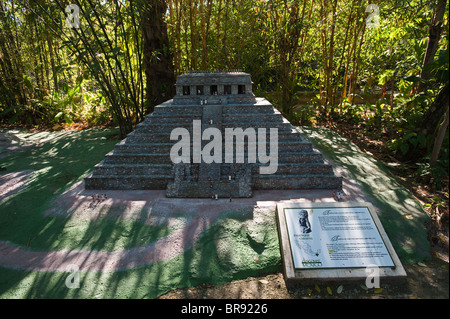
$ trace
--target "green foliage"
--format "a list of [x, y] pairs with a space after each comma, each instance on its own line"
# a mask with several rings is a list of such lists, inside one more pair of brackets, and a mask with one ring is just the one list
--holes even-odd
[[418, 149], [426, 149], [427, 145], [427, 138], [425, 135], [410, 131], [401, 138], [392, 140], [389, 147], [394, 153], [401, 152], [404, 156], [411, 148]]
[[[100, 6], [89, 0], [82, 0], [74, 2], [80, 9], [80, 20], [83, 27], [78, 29], [68, 29], [64, 22], [66, 4], [59, 0], [44, 4], [40, 1], [28, 0], [18, 4], [8, 2], [1, 5], [1, 12], [9, 15], [8, 20], [3, 20], [4, 15], [0, 14], [0, 20], [6, 28], [0, 28], [0, 44], [6, 39], [13, 39], [18, 48], [0, 46], [0, 57], [11, 57], [20, 55], [17, 60], [6, 61], [5, 66], [17, 61], [16, 70], [23, 70], [25, 75], [20, 74], [20, 83], [0, 72], [0, 84], [6, 83], [6, 86], [0, 85], [1, 92], [8, 96], [16, 94], [18, 89], [24, 90], [20, 95], [23, 100], [4, 99], [0, 98], [0, 122], [36, 125], [71, 124], [75, 122], [106, 123], [114, 115], [123, 132], [132, 130], [133, 122], [139, 122], [143, 118], [144, 92], [142, 62], [142, 41], [139, 32], [137, 3], [113, 1]], [[86, 99], [86, 93], [95, 95], [101, 90], [105, 99], [100, 107], [91, 99]], [[115, 26], [110, 25], [109, 21], [117, 21]], [[94, 119], [98, 114], [100, 119]]]
[[[444, 83], [448, 82], [448, 12], [444, 16], [437, 52], [431, 63], [422, 66], [428, 43], [429, 24], [435, 9], [435, 1], [411, 2], [406, 5], [399, 2], [379, 2], [380, 24], [377, 28], [366, 27], [365, 4], [358, 1], [314, 2], [290, 0], [284, 1], [231, 0], [213, 1], [167, 1], [165, 15], [170, 47], [144, 53], [143, 22], [149, 12], [146, 1], [108, 1], [100, 5], [91, 0], [77, 0], [83, 28], [69, 29], [65, 27], [65, 2], [59, 0], [48, 2], [26, 0], [22, 3], [3, 2], [0, 23], [0, 53], [4, 62], [0, 74], [0, 123], [59, 126], [80, 122], [90, 125], [118, 124], [124, 132], [132, 129], [134, 124], [144, 118], [146, 102], [144, 62], [156, 61], [166, 54], [173, 62], [176, 75], [194, 69], [241, 69], [252, 74], [255, 95], [267, 97], [294, 125], [312, 125], [321, 121], [363, 126], [368, 137], [389, 139], [390, 155], [399, 156], [412, 151], [428, 157], [434, 136], [424, 136], [417, 131], [417, 125]], [[431, 75], [425, 80], [420, 74], [426, 71]], [[418, 92], [417, 86], [425, 84], [426, 90]], [[302, 98], [304, 92], [317, 98]]]
[[316, 113], [315, 106], [313, 105], [303, 105], [305, 106], [300, 106], [295, 109], [297, 110], [293, 112], [288, 116], [288, 120], [294, 125], [307, 126], [313, 126], [316, 122]]
[[371, 107], [367, 104], [365, 108], [363, 105], [354, 105], [350, 103], [348, 98], [344, 98], [342, 103], [341, 103], [337, 109], [340, 115], [340, 117], [348, 123], [354, 124], [359, 123], [364, 120], [366, 112], [368, 111], [367, 106]]

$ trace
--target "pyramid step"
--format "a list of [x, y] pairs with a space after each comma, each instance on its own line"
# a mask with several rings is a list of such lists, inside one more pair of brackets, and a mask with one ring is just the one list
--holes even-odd
[[[288, 140], [278, 140], [277, 146], [278, 150], [278, 153], [295, 152], [302, 153], [300, 152], [308, 153], [313, 152], [313, 145], [309, 142], [296, 140], [292, 141]], [[244, 147], [244, 152], [248, 151], [249, 147], [254, 147], [256, 152], [258, 152], [260, 143], [256, 137], [256, 143], [248, 142], [246, 138], [243, 144], [241, 141], [237, 142], [236, 139], [233, 139], [233, 152], [236, 152], [238, 147]], [[265, 142], [266, 146], [265, 150], [267, 155], [271, 150], [270, 139], [267, 137]], [[225, 137], [222, 142], [223, 148], [223, 155], [225, 152]]]
[[[278, 137], [279, 141], [304, 141], [309, 142], [309, 140], [294, 128], [287, 132], [278, 132]], [[271, 133], [270, 132], [269, 130], [267, 134]]]
[[94, 176], [131, 176], [129, 175], [142, 176], [142, 175], [149, 176], [157, 175], [170, 176], [172, 173], [172, 164], [150, 164], [152, 165], [144, 164], [146, 165], [138, 164], [118, 164], [114, 165], [95, 165], [92, 175]]
[[[117, 155], [124, 154], [170, 154], [171, 148], [179, 141], [177, 140], [171, 141], [167, 143], [156, 143], [152, 141], [137, 143], [132, 140], [127, 138], [126, 143], [118, 143], [113, 150], [113, 154]], [[278, 154], [282, 154], [287, 155], [291, 153], [296, 154], [301, 154], [318, 153], [315, 152], [311, 143], [303, 141], [279, 141], [277, 146]], [[244, 143], [238, 142], [234, 139], [232, 148], [234, 157], [237, 154], [247, 157], [249, 148], [253, 147], [257, 153], [259, 149], [259, 143], [257, 139], [255, 143], [245, 140]], [[272, 151], [269, 141], [266, 141], [266, 147], [265, 149], [267, 155]], [[227, 147], [226, 149], [225, 138], [222, 141], [222, 155], [225, 156]], [[192, 139], [190, 142], [190, 150], [193, 150]], [[210, 142], [208, 141], [203, 141], [203, 144]], [[239, 150], [243, 146], [243, 152]]]
[[[227, 123], [229, 124], [222, 123], [222, 136], [225, 136], [225, 128], [236, 130], [236, 128], [241, 128], [244, 132], [247, 128], [254, 129], [257, 134], [259, 128], [266, 128], [266, 137], [270, 137], [270, 128], [278, 128], [278, 136], [279, 140], [286, 139], [292, 140], [298, 138], [305, 140], [305, 138], [288, 122], [280, 122], [268, 123], [258, 122], [254, 123], [247, 122], [243, 123]], [[134, 132], [129, 133], [127, 137], [141, 135], [168, 134], [169, 138], [172, 130], [179, 127], [187, 129], [190, 134], [192, 134], [193, 122], [189, 121], [184, 123], [174, 122], [162, 124], [150, 122], [151, 123], [141, 122], [136, 128]], [[208, 127], [203, 122], [202, 126], [202, 130]]]
[[194, 120], [201, 120], [201, 115], [183, 116], [172, 117], [168, 115], [166, 116], [154, 116], [148, 117], [142, 122], [137, 125], [138, 126], [145, 126], [151, 124], [157, 124], [159, 125], [169, 123], [167, 124], [176, 123], [187, 123], [192, 124], [193, 119]]
[[223, 114], [223, 123], [239, 123], [244, 122], [242, 123], [250, 122], [248, 123], [264, 122], [262, 123], [269, 122], [282, 122], [283, 120], [283, 116], [279, 113], [265, 114], [267, 113], [238, 113], [236, 114]]
[[162, 190], [166, 189], [168, 183], [171, 177], [163, 175], [154, 175], [152, 176], [91, 176], [84, 179], [85, 185], [85, 189], [114, 190], [130, 190], [145, 189]]
[[186, 114], [197, 113], [201, 114], [204, 108], [200, 105], [187, 105], [189, 106], [182, 105], [166, 104], [168, 105], [163, 105], [155, 106], [154, 111], [152, 114], [172, 114], [172, 116], [176, 116], [179, 114]]
[[287, 152], [285, 153], [279, 153], [278, 156], [278, 162], [287, 163], [323, 163], [323, 155], [317, 152]]
[[269, 123], [265, 122], [245, 123], [240, 122], [238, 123], [222, 123], [222, 129], [223, 135], [225, 132], [225, 128], [228, 128], [233, 129], [240, 128], [245, 131], [247, 128], [254, 129], [256, 133], [257, 132], [259, 128], [265, 128], [267, 134], [269, 133], [271, 128], [275, 128], [278, 129], [278, 134], [284, 133], [286, 134], [292, 132], [294, 128], [292, 126], [290, 123], [279, 122], [275, 122]]
[[176, 141], [169, 143], [157, 143], [153, 142], [145, 143], [133, 143], [117, 144], [114, 149], [114, 154], [131, 154], [135, 153], [142, 154], [154, 154], [152, 153], [161, 154], [169, 154], [170, 150]]
[[[114, 154], [128, 154], [132, 153], [145, 154], [158, 153], [162, 154], [169, 153], [174, 144], [178, 142], [178, 140], [171, 141], [167, 143], [157, 143], [152, 141], [145, 143], [134, 143], [128, 139], [127, 142], [117, 144], [114, 149]], [[289, 152], [313, 152], [313, 147], [311, 143], [303, 141], [278, 141], [278, 153]], [[244, 151], [248, 150], [248, 147], [254, 145], [257, 152], [259, 143], [260, 142], [252, 143], [245, 141], [244, 146]], [[233, 145], [233, 153], [238, 148], [236, 147], [242, 143], [237, 143], [234, 138]], [[266, 153], [270, 153], [270, 144], [267, 138], [266, 145]], [[225, 137], [222, 141], [223, 149], [223, 154], [225, 154]], [[192, 139], [189, 147], [192, 149]]]
[[164, 123], [150, 122], [146, 122], [144, 121], [139, 124], [136, 128], [134, 132], [137, 134], [146, 133], [166, 133], [170, 134], [171, 131], [176, 128], [180, 127], [185, 128], [187, 129], [192, 128], [192, 121], [183, 123], [176, 122]]
[[[279, 141], [278, 144], [278, 151], [279, 153], [288, 152], [313, 152], [313, 146], [310, 142], [302, 141]], [[266, 152], [268, 153], [270, 150], [270, 145], [268, 142]]]
[[104, 159], [104, 164], [112, 165], [113, 164], [172, 164], [169, 153], [161, 154], [116, 154], [108, 153]]
[[[113, 151], [105, 155], [104, 164], [172, 164], [169, 152], [164, 153], [142, 154], [134, 153], [118, 154]], [[278, 162], [289, 163], [323, 163], [323, 158], [321, 154], [317, 152], [278, 152]], [[232, 163], [239, 163], [243, 160], [244, 163], [248, 163], [249, 159], [246, 153], [239, 153], [233, 152]], [[223, 153], [222, 160], [225, 164], [225, 153]], [[258, 159], [257, 154], [255, 159]]]
[[128, 144], [135, 144], [156, 143], [167, 143], [171, 142], [170, 137], [170, 132], [166, 132], [144, 133], [140, 133], [132, 132], [127, 135], [126, 142]]
[[263, 105], [224, 105], [222, 111], [223, 114], [236, 114], [255, 113], [267, 113], [272, 114], [278, 111], [270, 104], [265, 104]]
[[260, 175], [256, 177], [252, 178], [253, 186], [254, 189], [263, 190], [292, 189], [342, 189], [342, 177], [331, 176], [327, 175], [326, 176], [296, 175], [292, 175]]
[[[128, 134], [126, 139], [126, 143], [134, 144], [147, 143], [174, 143], [177, 141], [171, 141], [170, 136], [171, 130], [166, 132], [132, 132]], [[295, 130], [291, 130], [283, 132], [279, 130], [278, 133], [278, 137], [279, 143], [290, 142], [309, 142], [305, 137]], [[270, 130], [266, 130], [266, 138], [267, 144], [270, 140]], [[191, 135], [192, 138], [192, 129], [186, 128]], [[222, 134], [223, 140], [224, 141], [225, 134], [223, 130]]]
[[[292, 175], [290, 174], [299, 175], [333, 175], [333, 170], [332, 166], [328, 164], [316, 163], [293, 163], [281, 164], [279, 163], [277, 167], [277, 171], [274, 175]], [[255, 168], [255, 173], [259, 175], [259, 167], [257, 171]]]
[[155, 111], [150, 114], [146, 117], [153, 116], [171, 116], [175, 117], [182, 116], [180, 117], [187, 116], [194, 116], [201, 115], [204, 108], [200, 107], [191, 107], [193, 106], [186, 107], [176, 106], [172, 107], [168, 106], [170, 107], [155, 107]]
[[[331, 175], [333, 174], [333, 170], [332, 166], [328, 164], [318, 163], [277, 163], [277, 172], [271, 175]], [[227, 178], [233, 174], [242, 170], [244, 164], [234, 164], [230, 163], [228, 164], [222, 164], [221, 169], [221, 175]], [[268, 164], [263, 164], [258, 162], [258, 163], [251, 164], [251, 169], [253, 177], [260, 175], [260, 167], [268, 166]]]
[[[324, 163], [322, 154], [315, 152], [278, 152], [278, 163], [302, 164], [305, 163], [317, 163], [322, 164]], [[232, 163], [226, 163], [229, 162], [225, 160], [225, 152], [222, 159], [224, 164], [222, 165], [228, 164], [245, 164], [249, 163], [248, 152], [238, 153], [234, 152], [232, 157]], [[259, 162], [258, 156], [256, 153], [256, 162]], [[243, 157], [243, 163], [242, 162]]]

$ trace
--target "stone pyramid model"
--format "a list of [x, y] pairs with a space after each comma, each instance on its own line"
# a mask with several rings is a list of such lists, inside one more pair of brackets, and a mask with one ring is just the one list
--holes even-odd
[[[251, 197], [253, 190], [313, 189], [342, 189], [342, 178], [334, 174], [333, 168], [313, 146], [310, 141], [298, 132], [265, 98], [256, 98], [252, 92], [252, 83], [250, 75], [239, 71], [229, 72], [204, 72], [196, 71], [178, 76], [176, 87], [176, 97], [159, 105], [123, 140], [115, 146], [85, 179], [85, 189], [108, 190], [128, 190], [145, 189], [166, 190], [166, 197], [230, 198]], [[233, 151], [226, 162], [223, 155], [221, 162], [205, 162], [203, 156], [199, 162], [194, 143], [202, 149], [211, 141], [207, 138], [201, 139], [204, 131], [209, 128], [221, 133], [222, 155], [231, 150]], [[189, 160], [175, 164], [170, 154], [173, 147], [180, 139], [171, 139], [171, 132], [177, 128], [190, 133], [190, 145]], [[266, 150], [266, 155], [273, 151], [270, 144], [271, 130], [277, 129], [277, 145], [276, 172], [271, 174], [261, 174], [261, 168], [271, 164], [266, 161], [251, 159], [251, 150]], [[236, 137], [231, 141], [226, 139], [227, 132], [239, 130], [248, 133], [266, 134], [265, 141], [260, 136], [256, 139], [249, 134], [243, 140]], [[196, 126], [201, 128], [200, 132], [194, 132]]]

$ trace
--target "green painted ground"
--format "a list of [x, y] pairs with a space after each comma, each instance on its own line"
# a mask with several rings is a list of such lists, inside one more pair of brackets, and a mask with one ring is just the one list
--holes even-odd
[[411, 264], [430, 258], [430, 248], [425, 227], [425, 223], [429, 221], [429, 217], [422, 208], [421, 204], [398, 181], [388, 170], [385, 164], [362, 152], [357, 146], [333, 131], [326, 129], [314, 127], [303, 127], [298, 129], [308, 137], [329, 160], [346, 169], [350, 176], [362, 186], [365, 193], [371, 197], [371, 201], [380, 211], [380, 220], [402, 263]]
[[[192, 249], [170, 260], [136, 268], [131, 270], [111, 272], [82, 272], [80, 278], [80, 288], [67, 288], [65, 283], [70, 273], [44, 273], [7, 269], [0, 266], [0, 298], [154, 298], [172, 289], [193, 286], [206, 282], [218, 284], [260, 274], [281, 271], [281, 260], [276, 229], [275, 215], [273, 211], [258, 210], [254, 212], [229, 212], [222, 214], [212, 227], [205, 232]], [[21, 137], [42, 141], [41, 145], [6, 158], [0, 159], [0, 165], [7, 168], [6, 172], [33, 170], [35, 174], [25, 189], [0, 204], [0, 239], [33, 250], [81, 249], [112, 250], [128, 248], [151, 242], [169, 233], [170, 229], [164, 227], [146, 226], [136, 221], [126, 221], [104, 218], [86, 223], [59, 217], [43, 217], [42, 213], [61, 192], [87, 174], [118, 141], [107, 140], [118, 131], [107, 129], [82, 131], [30, 134], [22, 133]], [[374, 197], [376, 205], [383, 210], [381, 220], [403, 263], [414, 263], [430, 256], [423, 224], [427, 216], [409, 193], [396, 183], [383, 166], [361, 152], [353, 145], [331, 131], [314, 128], [303, 128], [304, 133], [335, 163], [345, 165], [354, 177], [364, 185], [368, 194]]]
[[175, 288], [189, 287], [208, 282], [216, 284], [222, 284], [230, 281], [257, 275], [264, 272], [275, 272], [281, 270], [277, 234], [271, 230], [276, 227], [272, 212], [261, 213], [260, 217], [263, 222], [260, 226], [253, 226], [250, 232], [247, 227], [251, 213], [236, 212], [224, 214], [219, 222], [209, 229], [196, 244], [194, 248], [166, 262], [159, 262], [151, 265], [139, 267], [131, 270], [111, 272], [80, 272], [80, 288], [67, 288], [65, 283], [70, 273], [43, 273], [12, 270], [0, 268], [0, 297], [5, 298], [154, 298]]

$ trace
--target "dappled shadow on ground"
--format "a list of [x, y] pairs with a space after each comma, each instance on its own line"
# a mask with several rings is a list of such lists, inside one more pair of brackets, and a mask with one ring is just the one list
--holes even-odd
[[[65, 225], [69, 222], [69, 218], [43, 218], [42, 213], [53, 197], [89, 171], [112, 148], [115, 143], [107, 140], [108, 135], [115, 134], [116, 130], [106, 129], [97, 129], [93, 130], [51, 133], [47, 132], [37, 133], [21, 133], [21, 138], [31, 140], [34, 147], [11, 153], [0, 160], [4, 175], [27, 170], [31, 170], [35, 173], [26, 181], [27, 187], [18, 192], [3, 199], [0, 205], [0, 240], [11, 243], [15, 246], [28, 251], [37, 250], [46, 250], [58, 245], [58, 241], [66, 229]], [[1, 283], [0, 285], [2, 293], [14, 287], [26, 285], [37, 274], [26, 271], [18, 271], [2, 269]], [[27, 290], [25, 286], [21, 291]], [[56, 278], [59, 274], [54, 274]]]
[[[30, 169], [36, 172], [26, 188], [0, 204], [0, 241], [12, 243], [26, 253], [36, 253], [23, 262], [28, 265], [43, 265], [38, 271], [0, 268], [0, 295], [7, 297], [28, 298], [153, 298], [174, 288], [194, 286], [203, 283], [223, 284], [228, 281], [257, 275], [262, 272], [274, 272], [282, 270], [274, 213], [276, 203], [282, 201], [334, 201], [331, 190], [255, 192], [254, 197], [249, 199], [221, 199], [217, 200], [195, 199], [167, 199], [162, 191], [108, 191], [106, 200], [96, 204], [91, 204], [93, 191], [84, 191], [80, 179], [92, 169], [116, 143], [106, 140], [110, 132], [92, 130], [77, 132], [61, 132], [52, 137], [46, 136], [40, 146], [9, 157], [2, 163], [10, 172]], [[344, 179], [345, 201], [369, 200], [358, 183], [360, 178], [367, 178], [367, 171], [378, 164], [356, 156], [357, 164], [347, 151], [358, 152], [345, 146], [332, 152], [343, 162], [335, 162], [349, 167], [349, 171], [360, 173]], [[393, 187], [395, 198], [383, 194], [384, 203], [389, 209], [379, 205], [383, 224], [392, 223], [390, 238], [395, 243], [396, 228], [405, 221], [388, 214], [391, 200], [398, 201], [397, 189]], [[79, 268], [80, 288], [67, 288], [66, 281], [74, 274], [72, 264]], [[329, 136], [335, 146], [346, 144], [335, 136]], [[382, 175], [371, 177], [380, 179], [380, 184], [389, 185]], [[363, 184], [370, 189], [372, 181], [363, 179]], [[264, 241], [258, 241], [258, 232], [263, 232]], [[317, 145], [322, 149], [330, 145]], [[372, 191], [369, 196], [378, 196]], [[412, 248], [417, 243], [409, 243]]]
[[173, 290], [159, 297], [161, 299], [449, 299], [449, 281], [448, 264], [439, 260], [427, 261], [421, 265], [405, 265], [408, 277], [398, 280], [380, 280], [379, 288], [366, 288], [365, 279], [354, 281], [332, 281], [309, 283], [301, 283], [287, 286], [282, 273], [277, 273], [255, 277], [251, 277], [227, 283], [219, 286], [207, 284], [201, 284], [196, 287]]
[[24, 171], [9, 173], [0, 176], [0, 202], [5, 201], [8, 197], [13, 195], [20, 191], [24, 187], [26, 187], [27, 181], [31, 179], [33, 171], [29, 170], [24, 170]]
[[[279, 270], [280, 260], [274, 222], [265, 241], [272, 242], [270, 247], [249, 243], [247, 227], [253, 220], [264, 225], [265, 221], [254, 217], [254, 207], [263, 207], [269, 211], [269, 217], [273, 223], [276, 199], [288, 200], [301, 197], [297, 192], [266, 192], [255, 194], [255, 198], [230, 200], [167, 199], [160, 191], [143, 191], [131, 192], [109, 191], [108, 199], [89, 211], [91, 193], [75, 187], [53, 200], [46, 212], [46, 224], [38, 236], [43, 239], [35, 238], [26, 250], [22, 245], [23, 251], [42, 253], [41, 257], [28, 258], [25, 264], [42, 263], [38, 272], [4, 270], [8, 277], [17, 279], [19, 287], [27, 284], [31, 288], [22, 296], [27, 298], [54, 297], [135, 297], [154, 297], [175, 287], [196, 285], [203, 282], [223, 283], [227, 281], [257, 274], [261, 271]], [[70, 273], [64, 271], [73, 263], [80, 268], [80, 289], [68, 289], [64, 283]], [[152, 252], [149, 248], [155, 241], [169, 237], [175, 232], [179, 232], [167, 243], [171, 249], [177, 249], [170, 260], [159, 258], [169, 251], [156, 247]], [[73, 257], [74, 251], [63, 251], [71, 247], [75, 249], [86, 250], [85, 259]], [[95, 271], [95, 267], [117, 265], [118, 271], [108, 268], [106, 272]], [[177, 228], [177, 223], [171, 223], [171, 219], [185, 219], [184, 227]], [[99, 250], [110, 254], [110, 258], [95, 258]], [[242, 259], [259, 266], [241, 267]], [[212, 226], [215, 218], [232, 221], [227, 223], [217, 223]], [[240, 244], [230, 245], [237, 237], [244, 239]], [[5, 286], [6, 290], [18, 289], [16, 285]], [[274, 256], [263, 257], [269, 249]], [[317, 200], [322, 200], [324, 192], [320, 191]], [[44, 271], [56, 266], [57, 272]], [[306, 197], [313, 199], [313, 195], [305, 192]], [[53, 253], [61, 254], [52, 261]], [[155, 257], [158, 261], [152, 262], [147, 259]], [[176, 230], [172, 230], [164, 225], [172, 225]], [[44, 251], [46, 247], [52, 251], [48, 254]], [[202, 234], [200, 241], [194, 241]], [[64, 197], [72, 197], [72, 201]]]
[[[9, 240], [19, 245], [25, 246], [32, 245], [45, 247], [47, 239], [40, 236], [41, 232], [54, 224], [64, 225], [67, 220], [43, 219], [42, 214], [52, 197], [59, 193], [89, 171], [97, 163], [103, 158], [104, 154], [112, 148], [114, 143], [107, 140], [107, 136], [114, 132], [110, 130], [87, 130], [89, 131], [49, 133], [45, 134], [41, 133], [30, 134], [31, 139], [40, 140], [35, 147], [2, 159], [0, 164], [6, 169], [5, 174], [27, 170], [35, 171], [33, 175], [27, 182], [27, 187], [20, 192], [2, 201], [0, 208], [0, 217], [2, 221], [2, 226], [0, 230], [0, 239]], [[36, 138], [36, 134], [41, 134], [41, 139]]]
[[4, 129], [0, 129], [0, 159], [9, 156], [13, 153], [25, 150], [34, 147], [33, 143], [17, 136], [20, 131], [18, 130], [10, 132]]
[[303, 127], [299, 130], [306, 134], [328, 159], [347, 171], [349, 176], [360, 184], [376, 208], [381, 221], [394, 247], [402, 262], [407, 263], [419, 262], [430, 257], [430, 248], [427, 236], [425, 225], [430, 219], [421, 206], [388, 170], [384, 164], [362, 152], [356, 145], [331, 130], [314, 127]]

